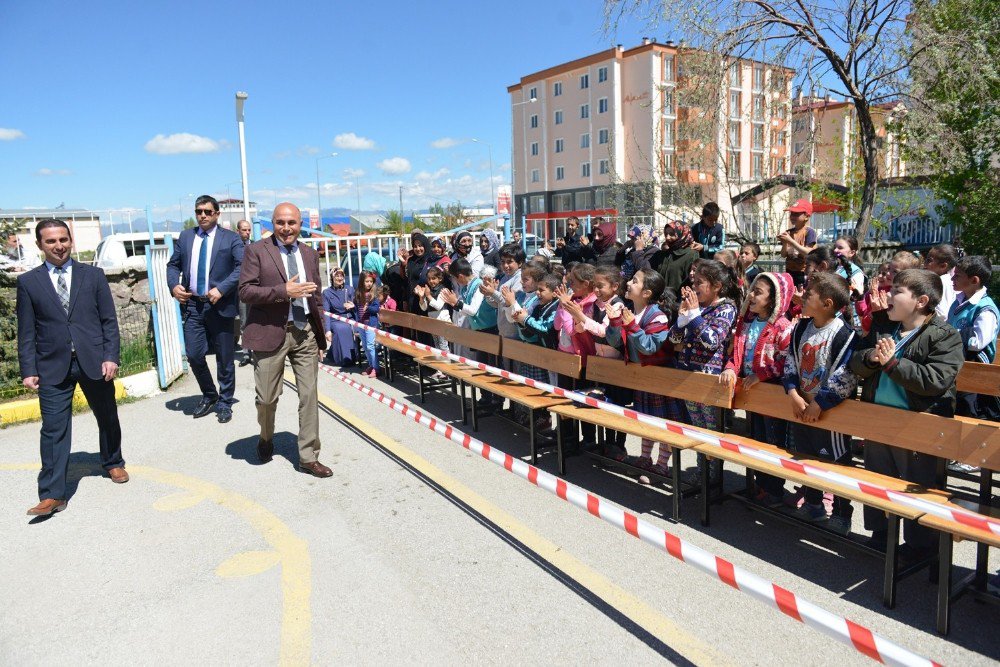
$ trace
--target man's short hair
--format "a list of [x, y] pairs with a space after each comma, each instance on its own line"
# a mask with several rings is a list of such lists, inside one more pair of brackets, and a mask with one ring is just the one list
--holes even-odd
[[544, 276], [541, 282], [542, 285], [553, 291], [557, 290], [562, 284], [562, 278], [555, 273], [549, 273]]
[[923, 269], [906, 269], [896, 274], [893, 282], [894, 286], [906, 288], [916, 298], [927, 296], [929, 300], [924, 313], [933, 312], [941, 300], [943, 291], [941, 278], [934, 272]]
[[970, 278], [978, 278], [980, 282], [980, 287], [986, 286], [990, 283], [992, 275], [992, 266], [990, 261], [984, 256], [973, 255], [967, 256], [958, 262], [956, 268], [961, 271]]
[[215, 198], [209, 195], [201, 195], [196, 199], [195, 204], [196, 208], [203, 204], [210, 203], [212, 206], [214, 211], [218, 212], [220, 209], [218, 202]]
[[65, 221], [52, 218], [46, 218], [38, 222], [35, 227], [35, 233], [36, 241], [41, 241], [41, 231], [46, 228], [55, 227], [60, 227], [65, 229], [72, 240], [71, 230]]
[[834, 311], [838, 311], [850, 304], [850, 285], [846, 279], [837, 274], [829, 272], [815, 272], [809, 277], [808, 291], [814, 292], [821, 300], [830, 299], [833, 303]]
[[715, 202], [708, 202], [703, 206], [702, 215], [704, 217], [711, 217], [720, 215], [721, 211], [719, 205]]
[[572, 215], [567, 218], [567, 223], [570, 221], [575, 221], [578, 223], [579, 223], [579, 219], [577, 216], [573, 215]]
[[239, 229], [241, 224], [245, 224], [252, 229], [252, 225], [249, 221], [245, 220], [239, 220], [237, 223], [237, 229]]
[[897, 264], [897, 271], [914, 268], [921, 268], [923, 264], [919, 257], [914, 253], [906, 250], [902, 250], [895, 253], [890, 261]]
[[958, 264], [958, 254], [953, 245], [945, 243], [934, 246], [927, 251], [928, 258], [932, 257], [937, 261], [944, 262], [950, 270]]
[[514, 243], [509, 243], [504, 245], [500, 248], [499, 255], [500, 259], [507, 258], [513, 259], [516, 264], [523, 265], [526, 259], [526, 255], [524, 250], [520, 244]]

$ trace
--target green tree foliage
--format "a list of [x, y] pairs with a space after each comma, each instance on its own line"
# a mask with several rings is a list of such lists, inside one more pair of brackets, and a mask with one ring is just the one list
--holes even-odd
[[192, 217], [188, 217], [190, 218], [185, 219], [183, 223], [183, 229], [188, 229], [193, 228], [197, 225], [196, 220]]

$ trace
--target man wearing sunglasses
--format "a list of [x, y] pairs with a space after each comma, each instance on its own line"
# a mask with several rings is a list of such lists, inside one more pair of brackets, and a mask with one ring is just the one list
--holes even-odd
[[[185, 346], [189, 364], [202, 392], [202, 399], [193, 414], [194, 418], [204, 417], [215, 409], [219, 423], [231, 421], [235, 382], [234, 345], [234, 320], [238, 313], [237, 289], [245, 245], [238, 234], [219, 226], [219, 203], [212, 197], [204, 194], [195, 201], [196, 228], [182, 231], [167, 266], [167, 282], [173, 296], [180, 303], [184, 325]], [[218, 385], [217, 390], [205, 357], [212, 350], [216, 353]]]

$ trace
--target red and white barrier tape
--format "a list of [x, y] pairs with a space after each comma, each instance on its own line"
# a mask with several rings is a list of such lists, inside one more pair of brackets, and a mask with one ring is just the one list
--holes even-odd
[[809, 626], [875, 660], [889, 665], [930, 666], [938, 664], [876, 634], [862, 626], [816, 605], [783, 588], [702, 549], [581, 488], [497, 449], [452, 426], [356, 381], [328, 366], [320, 364], [322, 370], [351, 387], [512, 473], [691, 566]]
[[895, 502], [947, 520], [952, 521], [1000, 536], [1000, 521], [978, 513], [930, 501], [874, 484], [862, 482], [853, 477], [798, 461], [731, 440], [717, 434], [700, 430], [681, 423], [652, 416], [529, 378], [433, 347], [326, 312], [328, 316], [351, 325], [382, 333], [391, 339], [448, 360], [459, 363], [580, 403], [698, 440], [702, 443], [739, 453], [769, 464], [785, 468], [884, 500]]

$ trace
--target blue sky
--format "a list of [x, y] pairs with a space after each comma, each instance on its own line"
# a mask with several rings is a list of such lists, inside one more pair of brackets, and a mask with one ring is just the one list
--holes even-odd
[[524, 75], [619, 43], [634, 47], [645, 33], [640, 25], [614, 35], [603, 35], [600, 0], [515, 0], [494, 4], [462, 1], [408, 2], [234, 1], [7, 0], [0, 4], [0, 86], [5, 102], [0, 108], [0, 208], [75, 206], [97, 209], [151, 206], [154, 220], [178, 219], [180, 206], [188, 217], [197, 194], [238, 195], [240, 175], [233, 93], [247, 90], [246, 126], [251, 197], [269, 209], [275, 198], [315, 208], [316, 158], [336, 151], [338, 156], [320, 160], [323, 207], [357, 208], [358, 185], [362, 210], [398, 207], [398, 185], [404, 185], [403, 210], [424, 208], [433, 202], [487, 203], [490, 190], [489, 150], [471, 137], [491, 144], [495, 183], [509, 183], [510, 127], [507, 87]]

